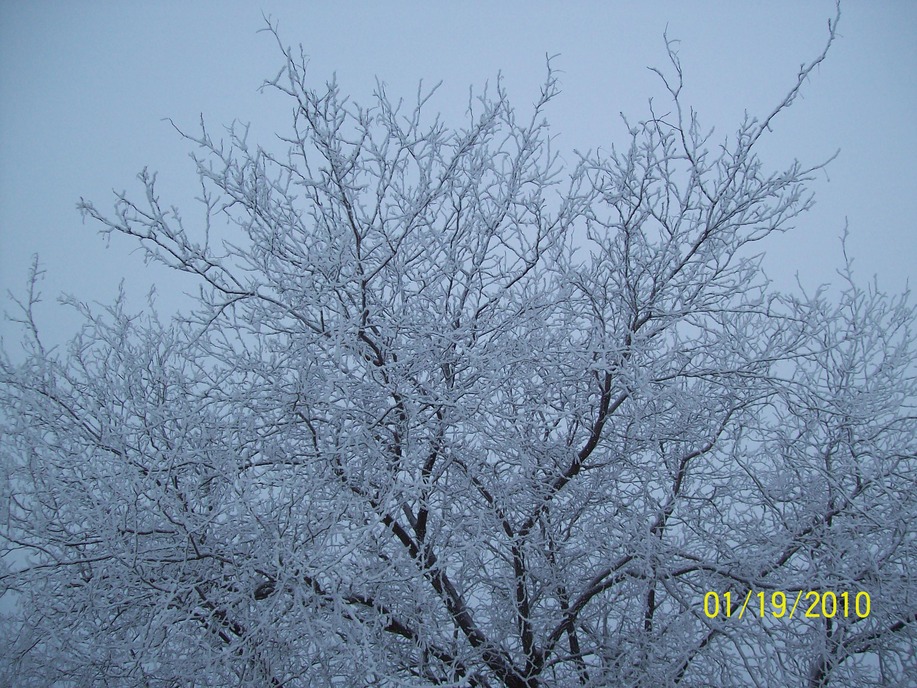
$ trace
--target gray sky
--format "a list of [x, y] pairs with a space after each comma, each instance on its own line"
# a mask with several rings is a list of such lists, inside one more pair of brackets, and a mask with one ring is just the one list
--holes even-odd
[[[92, 224], [83, 225], [74, 205], [82, 195], [106, 211], [113, 205], [112, 189], [141, 192], [135, 175], [145, 166], [159, 173], [162, 200], [180, 206], [189, 225], [198, 212], [192, 199], [197, 190], [189, 149], [163, 117], [192, 130], [201, 113], [214, 131], [235, 119], [252, 122], [252, 139], [264, 141], [289, 123], [290, 106], [279, 94], [256, 92], [263, 79], [274, 75], [282, 62], [276, 46], [263, 28], [262, 11], [278, 21], [284, 42], [304, 45], [317, 86], [336, 72], [343, 91], [367, 103], [378, 75], [393, 96], [414, 97], [418, 82], [445, 81], [432, 106], [460, 124], [470, 85], [479, 86], [502, 70], [511, 97], [520, 109], [532, 104], [545, 73], [545, 53], [557, 54], [563, 93], [548, 112], [561, 151], [626, 144], [619, 111], [636, 120], [646, 116], [648, 97], [663, 98], [659, 81], [645, 67], [665, 64], [663, 32], [678, 40], [686, 78], [686, 99], [720, 138], [735, 131], [744, 111], [765, 116], [792, 85], [799, 66], [822, 50], [833, 1], [707, 2], [454, 3], [164, 2], [0, 2], [0, 276], [1, 310], [12, 310], [5, 292], [23, 293], [31, 255], [37, 252], [46, 272], [41, 323], [57, 341], [73, 331], [79, 321], [54, 305], [54, 297], [65, 290], [85, 300], [112, 301], [122, 276], [138, 305], [151, 283], [158, 283], [164, 312], [179, 302], [174, 296], [193, 284], [165, 270], [145, 267], [135, 244], [116, 236], [108, 249]], [[839, 238], [847, 218], [851, 234], [849, 248], [861, 281], [877, 274], [881, 289], [902, 291], [917, 259], [917, 136], [913, 123], [917, 105], [917, 2], [845, 1], [837, 44], [791, 110], [779, 119], [761, 151], [767, 163], [782, 167], [796, 157], [810, 165], [842, 152], [812, 186], [818, 203], [793, 233], [770, 241], [766, 266], [779, 288], [792, 288], [795, 272], [808, 288], [832, 279], [842, 257]], [[12, 347], [11, 325], [3, 322], [0, 331]]]

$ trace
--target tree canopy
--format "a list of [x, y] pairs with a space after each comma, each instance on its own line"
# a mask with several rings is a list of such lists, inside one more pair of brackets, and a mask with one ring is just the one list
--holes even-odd
[[774, 292], [760, 269], [759, 242], [792, 226], [813, 202], [804, 185], [822, 165], [767, 170], [756, 147], [829, 50], [805, 66], [771, 114], [743, 121], [733, 135], [716, 139], [683, 101], [681, 65], [671, 43], [661, 78], [671, 100], [633, 125], [623, 145], [579, 155], [571, 166], [554, 150], [544, 113], [559, 89], [552, 66], [533, 109], [514, 109], [501, 84], [471, 100], [465, 125], [452, 128], [428, 114], [429, 96], [406, 108], [380, 88], [369, 107], [348, 101], [335, 82], [311, 86], [304, 56], [280, 44], [286, 64], [269, 86], [287, 96], [293, 112], [283, 155], [253, 145], [238, 124], [219, 140], [206, 128], [183, 134], [195, 149], [202, 213], [192, 223], [159, 199], [154, 173], [142, 172], [139, 199], [120, 194], [110, 215], [84, 200], [79, 208], [105, 232], [131, 236], [154, 260], [196, 277], [201, 286], [194, 309], [165, 323], [152, 311], [130, 313], [122, 298], [104, 310], [73, 301], [86, 323], [64, 351], [44, 347], [35, 319], [38, 267], [21, 306], [25, 360], [0, 362], [3, 590], [17, 603], [6, 619], [5, 680], [13, 685], [260, 686], [906, 686], [915, 679], [917, 464], [914, 311], [907, 298], [857, 284], [847, 264], [841, 290], [792, 295]]

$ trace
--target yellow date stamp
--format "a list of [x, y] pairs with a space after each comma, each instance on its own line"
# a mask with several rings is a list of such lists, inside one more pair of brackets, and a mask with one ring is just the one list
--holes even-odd
[[736, 617], [741, 620], [745, 615], [756, 616], [761, 619], [769, 617], [777, 619], [798, 617], [809, 618], [854, 618], [864, 619], [869, 616], [871, 608], [871, 599], [868, 592], [800, 590], [795, 594], [778, 591], [769, 592], [748, 590], [743, 599], [741, 595], [737, 595], [730, 591], [720, 593], [712, 591], [706, 593], [703, 602], [703, 610], [706, 617], [711, 619]]

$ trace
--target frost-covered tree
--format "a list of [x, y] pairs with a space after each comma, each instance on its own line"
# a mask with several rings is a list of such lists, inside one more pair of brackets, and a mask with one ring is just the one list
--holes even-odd
[[106, 232], [131, 236], [157, 261], [200, 280], [195, 308], [167, 323], [118, 302], [103, 311], [75, 302], [86, 323], [64, 352], [44, 348], [33, 314], [37, 285], [20, 304], [26, 353], [0, 362], [4, 589], [17, 603], [4, 638], [5, 681], [21, 686], [632, 686], [913, 686], [917, 608], [917, 458], [914, 311], [907, 301], [857, 286], [847, 268], [841, 292], [791, 296], [771, 291], [760, 270], [756, 243], [790, 227], [811, 203], [804, 185], [818, 167], [767, 171], [755, 147], [826, 54], [801, 69], [796, 83], [768, 117], [747, 119], [728, 139], [713, 139], [682, 101], [680, 63], [670, 44], [670, 65], [659, 73], [672, 101], [630, 128], [624, 146], [579, 157], [571, 169], [554, 153], [543, 112], [558, 90], [551, 68], [534, 110], [520, 115], [501, 87], [472, 101], [464, 127], [453, 129], [426, 115], [427, 97], [405, 110], [379, 89], [370, 108], [344, 100], [336, 84], [310, 87], [303, 57], [284, 49], [285, 69], [269, 85], [289, 97], [294, 115], [283, 155], [252, 147], [242, 129], [215, 140], [205, 127], [186, 138], [195, 145], [203, 213], [193, 224], [159, 201], [154, 176], [143, 172], [141, 201], [120, 194], [111, 216], [82, 201], [80, 209]]

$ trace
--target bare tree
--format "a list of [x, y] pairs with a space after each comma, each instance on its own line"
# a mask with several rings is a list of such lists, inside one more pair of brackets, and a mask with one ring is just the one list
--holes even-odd
[[216, 141], [204, 126], [194, 135], [203, 212], [192, 228], [158, 199], [154, 175], [142, 173], [142, 202], [120, 194], [111, 217], [84, 201], [79, 208], [108, 232], [134, 237], [154, 260], [200, 278], [195, 310], [166, 324], [150, 312], [130, 315], [122, 299], [103, 312], [74, 301], [86, 323], [66, 351], [45, 350], [32, 314], [38, 274], [22, 307], [27, 360], [2, 362], [3, 586], [18, 596], [5, 647], [7, 680], [16, 685], [259, 686], [912, 686], [917, 608], [917, 511], [913, 307], [849, 280], [840, 293], [789, 296], [770, 291], [751, 245], [788, 228], [812, 203], [803, 185], [819, 167], [766, 171], [754, 151], [828, 50], [800, 70], [797, 82], [769, 116], [744, 121], [733, 137], [715, 142], [681, 100], [681, 67], [672, 45], [662, 78], [672, 107], [632, 126], [625, 147], [582, 156], [571, 170], [554, 153], [543, 112], [558, 90], [551, 68], [531, 115], [512, 108], [501, 85], [470, 103], [465, 128], [452, 129], [426, 115], [428, 94], [407, 110], [379, 89], [370, 108], [349, 103], [333, 82], [316, 91], [307, 81], [305, 59], [282, 46], [286, 67], [269, 85], [289, 97], [294, 117], [284, 156], [251, 146], [240, 127]]

